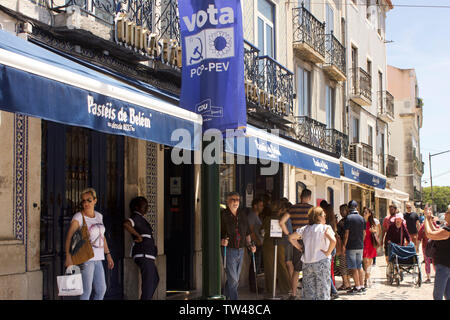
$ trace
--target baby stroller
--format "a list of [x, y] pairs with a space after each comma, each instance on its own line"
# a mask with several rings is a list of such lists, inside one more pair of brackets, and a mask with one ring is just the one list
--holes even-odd
[[417, 255], [414, 244], [411, 242], [406, 246], [401, 246], [391, 242], [389, 245], [389, 261], [387, 267], [386, 273], [389, 284], [391, 285], [395, 282], [398, 287], [403, 279], [405, 273], [412, 275], [414, 284], [419, 287], [421, 286], [422, 282], [421, 272], [418, 255]]

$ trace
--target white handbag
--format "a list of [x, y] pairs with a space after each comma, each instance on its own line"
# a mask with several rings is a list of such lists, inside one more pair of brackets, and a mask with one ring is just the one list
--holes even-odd
[[[75, 266], [69, 266], [66, 270], [65, 275], [57, 276], [57, 283], [59, 292], [58, 295], [61, 296], [79, 296], [83, 293], [83, 289], [82, 276], [80, 272], [79, 267]], [[76, 272], [77, 270], [78, 268], [78, 272]]]

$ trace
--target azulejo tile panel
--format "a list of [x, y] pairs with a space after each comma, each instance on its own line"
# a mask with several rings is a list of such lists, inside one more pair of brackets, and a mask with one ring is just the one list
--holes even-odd
[[20, 240], [25, 243], [26, 237], [26, 223], [27, 201], [27, 179], [28, 157], [28, 117], [20, 114], [15, 114], [14, 119], [14, 194], [13, 205], [14, 214], [13, 212], [14, 220], [14, 234], [17, 240]]
[[151, 225], [154, 232], [154, 238], [157, 239], [157, 144], [152, 142], [147, 142], [146, 145], [146, 197], [149, 203], [149, 210], [146, 216], [147, 219]]

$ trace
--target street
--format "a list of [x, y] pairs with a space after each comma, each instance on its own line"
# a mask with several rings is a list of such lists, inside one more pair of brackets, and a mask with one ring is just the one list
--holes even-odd
[[[366, 293], [361, 295], [355, 294], [348, 294], [344, 291], [339, 291], [339, 298], [335, 301], [344, 300], [433, 300], [434, 274], [433, 267], [431, 267], [431, 283], [424, 283], [419, 287], [414, 285], [412, 275], [405, 274], [404, 279], [398, 287], [395, 283], [393, 285], [389, 285], [386, 279], [386, 262], [384, 256], [378, 256], [376, 259], [376, 266], [372, 267], [372, 273], [371, 277], [372, 281], [372, 286], [367, 289]], [[249, 292], [248, 287], [240, 288], [239, 297], [242, 300], [256, 300], [256, 293]], [[422, 281], [425, 281], [426, 277], [425, 272], [425, 266], [423, 263], [422, 265], [423, 257], [421, 252], [419, 255], [419, 260], [421, 263]], [[337, 289], [342, 285], [342, 278], [338, 275], [335, 279]], [[267, 298], [269, 296], [259, 293], [259, 299]], [[300, 289], [297, 295], [299, 300], [301, 300], [301, 291]], [[258, 278], [259, 283], [263, 284], [264, 280], [262, 277], [261, 282]], [[353, 280], [351, 282], [353, 285]]]

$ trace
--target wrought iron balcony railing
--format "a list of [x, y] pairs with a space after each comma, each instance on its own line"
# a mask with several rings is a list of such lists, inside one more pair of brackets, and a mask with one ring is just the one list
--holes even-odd
[[339, 157], [341, 155], [348, 156], [348, 136], [335, 129], [327, 128], [326, 125], [307, 116], [295, 116], [294, 130], [296, 139], [309, 146], [316, 147], [314, 148], [332, 153]]
[[343, 156], [348, 158], [349, 152], [349, 140], [347, 135], [335, 129], [326, 129], [326, 134], [327, 138], [326, 143], [327, 143], [328, 151], [335, 153], [338, 157]]
[[346, 59], [345, 48], [334, 35], [332, 31], [331, 34], [325, 35], [325, 63], [324, 68], [334, 80], [339, 81], [344, 81], [346, 78]]
[[301, 57], [305, 58], [313, 62], [321, 63], [324, 62], [325, 54], [325, 40], [324, 36], [325, 32], [325, 25], [316, 18], [304, 7], [303, 2], [301, 7], [293, 9], [293, 41], [294, 47]]
[[422, 174], [424, 173], [424, 162], [420, 159], [414, 154], [413, 155], [413, 159], [415, 167], [418, 171], [419, 172]]
[[386, 175], [388, 177], [396, 177], [398, 174], [398, 161], [395, 157], [391, 155], [387, 155]]
[[361, 143], [362, 147], [362, 165], [367, 168], [372, 170], [373, 168], [373, 147], [367, 144], [363, 143]]
[[287, 69], [275, 60], [268, 56], [259, 56], [259, 50], [248, 41], [244, 41], [244, 54], [245, 74], [247, 101], [253, 106], [268, 111], [273, 114], [284, 117], [292, 115], [293, 109], [293, 73]]
[[295, 118], [294, 129], [297, 139], [307, 145], [323, 150], [327, 150], [327, 142], [326, 125], [307, 116], [296, 116]]
[[394, 97], [387, 91], [380, 91], [382, 92], [378, 92], [378, 113], [379, 117], [383, 119], [392, 122], [394, 119]]
[[66, 0], [64, 6], [60, 3], [65, 1], [49, 0], [49, 8], [56, 10], [72, 6], [78, 6], [85, 14], [93, 16], [107, 24], [114, 25], [114, 20], [117, 13], [123, 13], [129, 21], [135, 23], [138, 27], [147, 28], [150, 32], [158, 35], [157, 40], [164, 39], [171, 39], [176, 40], [179, 44], [180, 38], [178, 7], [178, 0]]
[[352, 68], [352, 79], [351, 84], [352, 100], [361, 105], [370, 105], [372, 102], [372, 82], [371, 75], [359, 67], [360, 68]]

